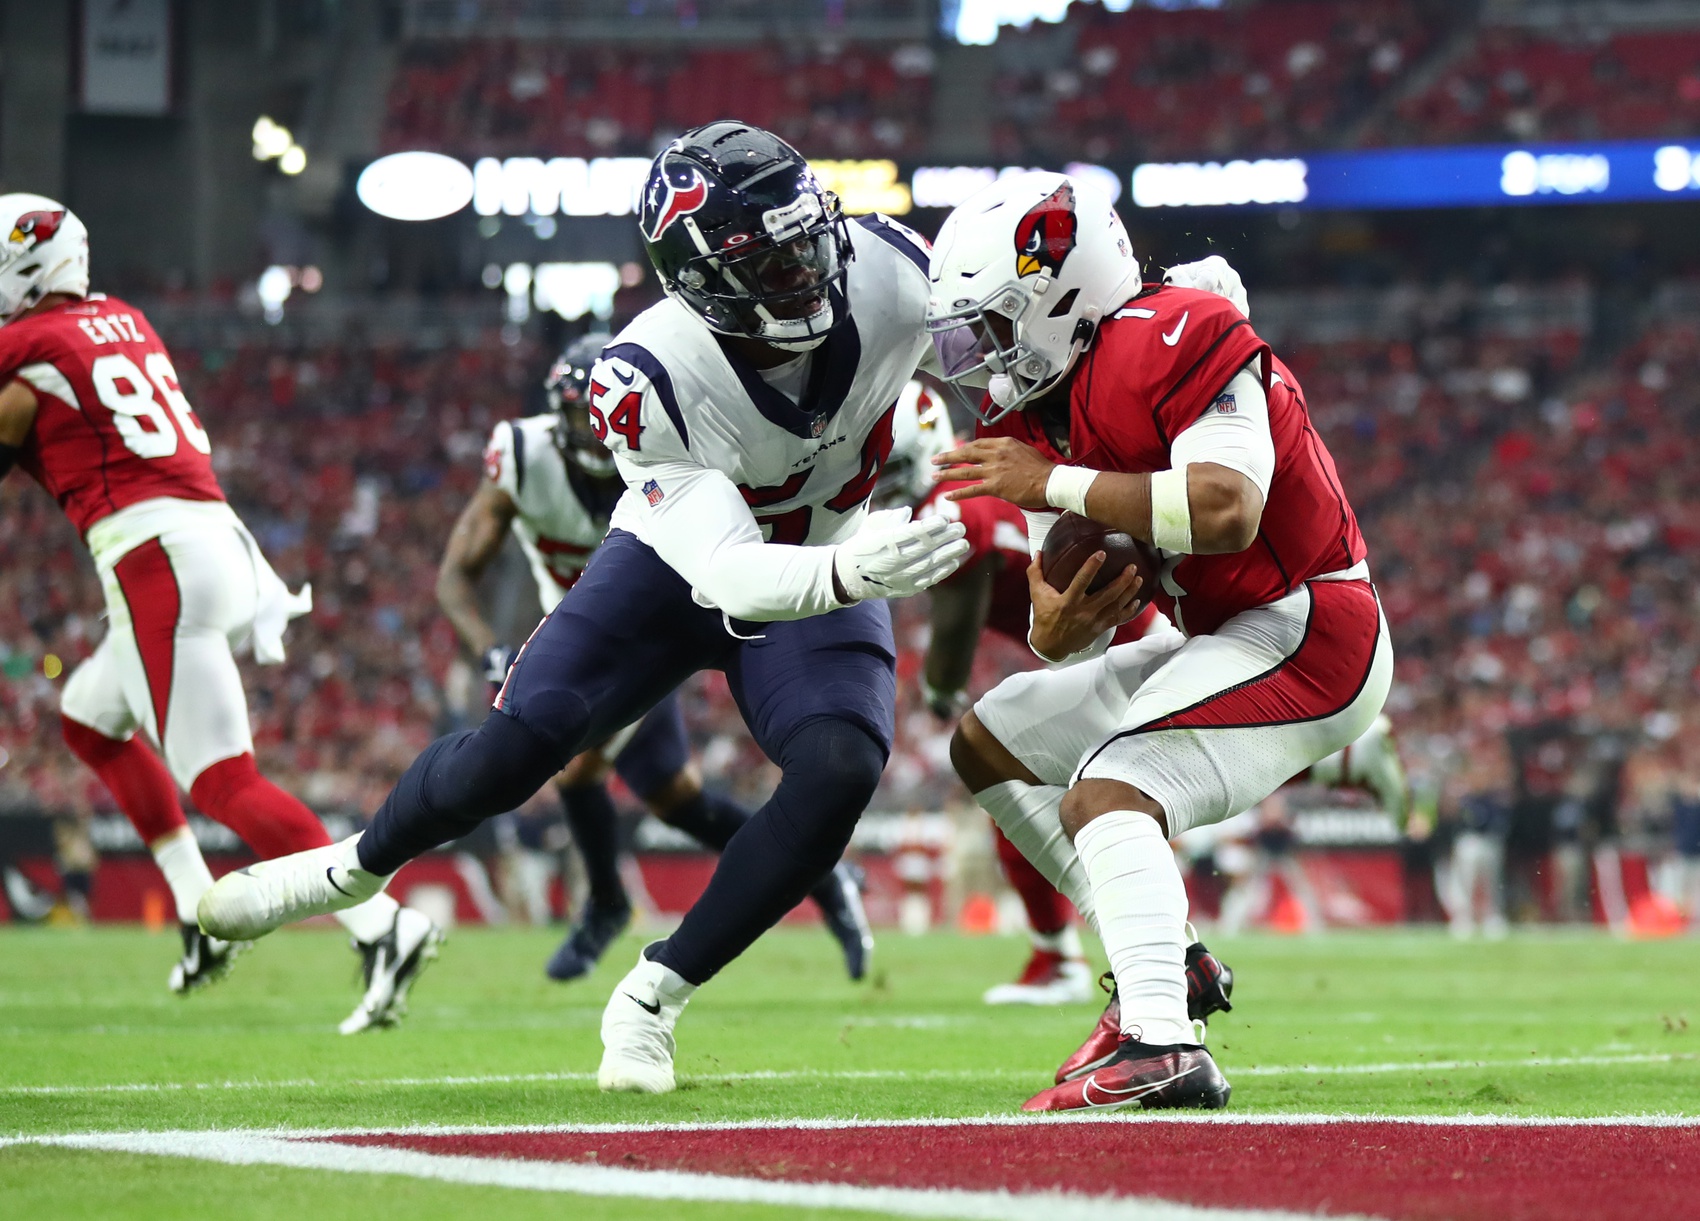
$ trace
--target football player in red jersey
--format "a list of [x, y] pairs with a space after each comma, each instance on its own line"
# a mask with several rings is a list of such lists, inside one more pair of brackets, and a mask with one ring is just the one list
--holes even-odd
[[1391, 682], [1392, 653], [1358, 525], [1294, 377], [1261, 340], [1238, 304], [1212, 292], [1143, 282], [1126, 232], [1108, 200], [1056, 173], [1005, 177], [967, 201], [947, 218], [932, 256], [929, 322], [947, 379], [986, 390], [979, 438], [936, 460], [950, 478], [972, 482], [952, 499], [999, 496], [1031, 512], [1036, 537], [1065, 509], [1150, 542], [1164, 557], [1158, 589], [1145, 591], [1179, 630], [1107, 650], [1113, 627], [1129, 617], [1142, 592], [1131, 568], [1094, 595], [1085, 592], [1102, 561], [1092, 558], [1064, 593], [1032, 580], [1032, 647], [1043, 658], [1075, 664], [1013, 676], [980, 701], [959, 727], [952, 746], [958, 773], [1006, 834], [1099, 929], [1116, 979], [1120, 1041], [1107, 1056], [1078, 1054], [1065, 1063], [1059, 1084], [1027, 1101], [1028, 1110], [1225, 1106], [1230, 1088], [1199, 1039], [1187, 1010], [1186, 895], [1168, 838], [1250, 808], [1289, 778], [1356, 739], [1379, 713]]
[[[963, 522], [971, 552], [957, 573], [930, 590], [930, 638], [922, 672], [922, 696], [929, 709], [942, 720], [955, 721], [969, 706], [966, 691], [982, 633], [988, 630], [1025, 644], [1030, 606], [1026, 571], [1031, 563], [1025, 519], [1017, 506], [991, 496], [956, 502], [945, 494], [967, 483], [934, 481], [931, 458], [954, 448], [955, 439], [944, 400], [936, 390], [915, 379], [896, 405], [893, 449], [874, 497], [879, 508], [914, 504], [917, 518], [938, 516]], [[985, 1003], [1049, 1005], [1086, 1002], [1096, 996], [1093, 975], [1072, 922], [1073, 908], [993, 824], [995, 848], [1005, 878], [1021, 900], [1028, 920], [1032, 951], [1017, 981], [996, 985], [984, 994]], [[1117, 643], [1136, 640], [1161, 618], [1149, 607], [1134, 620], [1118, 628]]]
[[[181, 924], [185, 953], [170, 975], [171, 988], [183, 994], [223, 974], [240, 946], [210, 938], [196, 928], [196, 903], [213, 882], [182, 812], [177, 789], [186, 789], [202, 812], [232, 829], [265, 858], [332, 842], [311, 810], [258, 773], [235, 650], [250, 647], [261, 664], [282, 662], [284, 624], [310, 607], [309, 594], [291, 595], [226, 501], [213, 472], [210, 439], [182, 391], [168, 352], [141, 312], [117, 298], [89, 292], [87, 230], [65, 206], [39, 195], [0, 194], [0, 476], [20, 465], [55, 498], [84, 537], [101, 577], [108, 610], [109, 634], [66, 681], [61, 708], [65, 742], [106, 784], [167, 877]], [[362, 952], [367, 988], [344, 1033], [393, 1023], [404, 1010], [407, 989], [441, 938], [429, 919], [383, 895], [339, 916]], [[134, 736], [139, 728], [159, 747], [163, 761]]]

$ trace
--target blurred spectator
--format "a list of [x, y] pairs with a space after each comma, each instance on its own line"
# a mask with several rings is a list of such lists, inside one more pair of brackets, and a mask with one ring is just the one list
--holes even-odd
[[1443, 884], [1438, 887], [1447, 905], [1450, 929], [1454, 937], [1469, 938], [1479, 931], [1490, 939], [1506, 935], [1505, 892], [1506, 843], [1512, 820], [1511, 768], [1504, 744], [1491, 738], [1477, 744], [1463, 771], [1453, 781], [1448, 809], [1442, 810], [1452, 829], [1452, 847]]

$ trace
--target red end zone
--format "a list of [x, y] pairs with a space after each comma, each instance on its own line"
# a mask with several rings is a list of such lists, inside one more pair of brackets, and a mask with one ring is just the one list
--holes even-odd
[[698, 1130], [345, 1135], [332, 1138], [339, 1143], [450, 1155], [586, 1164], [635, 1170], [671, 1170], [789, 1182], [1023, 1192], [1050, 1190], [1145, 1197], [1204, 1206], [1277, 1209], [1324, 1214], [1358, 1213], [1400, 1221], [1545, 1221], [1695, 1216], [1700, 1185], [1700, 1128], [1590, 1125], [1436, 1124], [1365, 1121], [1330, 1123], [1207, 1123], [1149, 1120], [1131, 1123], [1063, 1123], [805, 1128], [780, 1126]]

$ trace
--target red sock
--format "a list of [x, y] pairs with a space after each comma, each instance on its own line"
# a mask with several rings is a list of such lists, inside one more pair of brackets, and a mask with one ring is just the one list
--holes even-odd
[[1025, 907], [1032, 930], [1039, 935], [1052, 935], [1060, 932], [1069, 924], [1071, 905], [994, 825], [997, 853], [1006, 878], [1019, 895]]
[[187, 825], [172, 777], [161, 760], [138, 737], [118, 741], [62, 715], [62, 735], [71, 752], [97, 774], [147, 846]]
[[259, 774], [252, 754], [244, 754], [212, 764], [196, 778], [189, 792], [198, 810], [236, 833], [264, 860], [330, 844], [331, 839], [316, 816], [303, 803]]

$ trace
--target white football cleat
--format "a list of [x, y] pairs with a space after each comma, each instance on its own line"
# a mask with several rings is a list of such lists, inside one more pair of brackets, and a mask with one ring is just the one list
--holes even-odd
[[201, 931], [227, 941], [252, 940], [288, 923], [349, 908], [376, 896], [389, 879], [360, 869], [355, 849], [361, 836], [357, 834], [343, 842], [253, 864], [226, 875], [201, 897], [196, 913]]
[[620, 1091], [657, 1094], [674, 1091], [674, 1025], [696, 987], [670, 969], [640, 956], [639, 963], [618, 983], [603, 1013], [600, 1035], [605, 1049], [597, 1076], [602, 1091]]
[[427, 916], [409, 907], [399, 907], [390, 932], [372, 943], [353, 942], [363, 959], [363, 976], [367, 986], [361, 1001], [352, 1014], [338, 1026], [341, 1034], [348, 1035], [375, 1028], [396, 1026], [406, 1014], [408, 992], [428, 965], [437, 958], [444, 935]]
[[984, 1003], [991, 1005], [1024, 1005], [1046, 1006], [1085, 1003], [1097, 998], [1091, 967], [1082, 959], [1066, 957], [1051, 951], [1035, 948], [1019, 980], [990, 988], [983, 996]]

